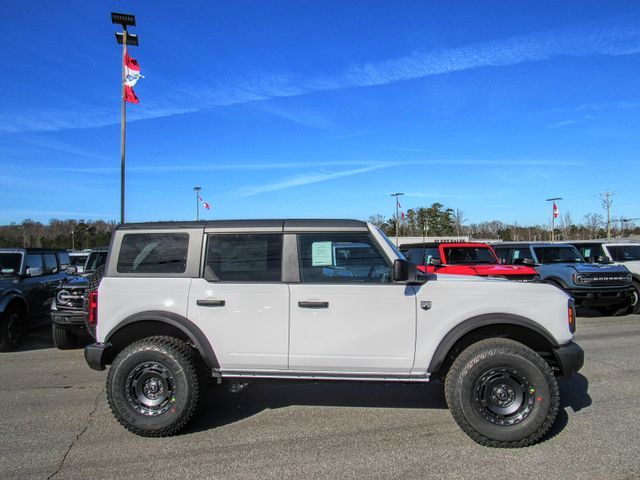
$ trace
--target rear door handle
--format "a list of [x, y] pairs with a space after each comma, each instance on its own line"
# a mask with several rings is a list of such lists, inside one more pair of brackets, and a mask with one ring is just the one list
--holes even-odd
[[225, 306], [225, 300], [212, 300], [206, 299], [208, 300], [197, 300], [197, 302], [196, 302], [198, 306], [215, 307], [221, 307]]
[[304, 308], [318, 309], [323, 308], [328, 308], [329, 306], [329, 302], [323, 301], [302, 301], [298, 302], [299, 307]]

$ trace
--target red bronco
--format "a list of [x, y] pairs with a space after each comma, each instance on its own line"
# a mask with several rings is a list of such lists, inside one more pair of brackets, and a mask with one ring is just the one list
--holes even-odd
[[450, 242], [444, 243], [425, 243], [402, 245], [401, 250], [409, 261], [416, 264], [419, 270], [430, 273], [466, 275], [500, 278], [519, 281], [530, 281], [539, 279], [537, 271], [533, 267], [526, 265], [504, 265], [500, 263], [492, 247], [484, 243]]

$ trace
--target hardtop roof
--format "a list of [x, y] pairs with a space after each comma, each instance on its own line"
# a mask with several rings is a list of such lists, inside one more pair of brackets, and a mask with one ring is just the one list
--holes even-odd
[[346, 228], [363, 230], [367, 229], [367, 223], [359, 220], [343, 219], [245, 219], [241, 220], [217, 220], [195, 221], [175, 221], [131, 223], [120, 224], [115, 229], [120, 230], [185, 229], [213, 229], [217, 228], [224, 229], [243, 228], [241, 229], [260, 228], [268, 228], [286, 230], [293, 230], [311, 228], [315, 229], [322, 228], [330, 229], [333, 228], [344, 229]]

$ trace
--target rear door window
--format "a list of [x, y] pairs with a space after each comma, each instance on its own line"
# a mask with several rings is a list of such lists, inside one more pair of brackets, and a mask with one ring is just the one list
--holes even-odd
[[118, 258], [117, 269], [118, 273], [183, 274], [186, 269], [189, 238], [188, 233], [131, 233], [123, 236]]
[[205, 271], [205, 279], [209, 281], [252, 282], [280, 282], [282, 271], [282, 234], [213, 234], [208, 236]]

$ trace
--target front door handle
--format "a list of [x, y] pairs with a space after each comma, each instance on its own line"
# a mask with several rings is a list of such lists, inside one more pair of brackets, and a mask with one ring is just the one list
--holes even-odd
[[197, 302], [196, 302], [198, 306], [215, 307], [221, 307], [225, 306], [225, 300], [213, 300], [208, 299], [204, 300], [197, 300]]
[[299, 307], [304, 308], [318, 309], [323, 308], [328, 308], [329, 306], [329, 302], [323, 301], [302, 301], [298, 302]]

